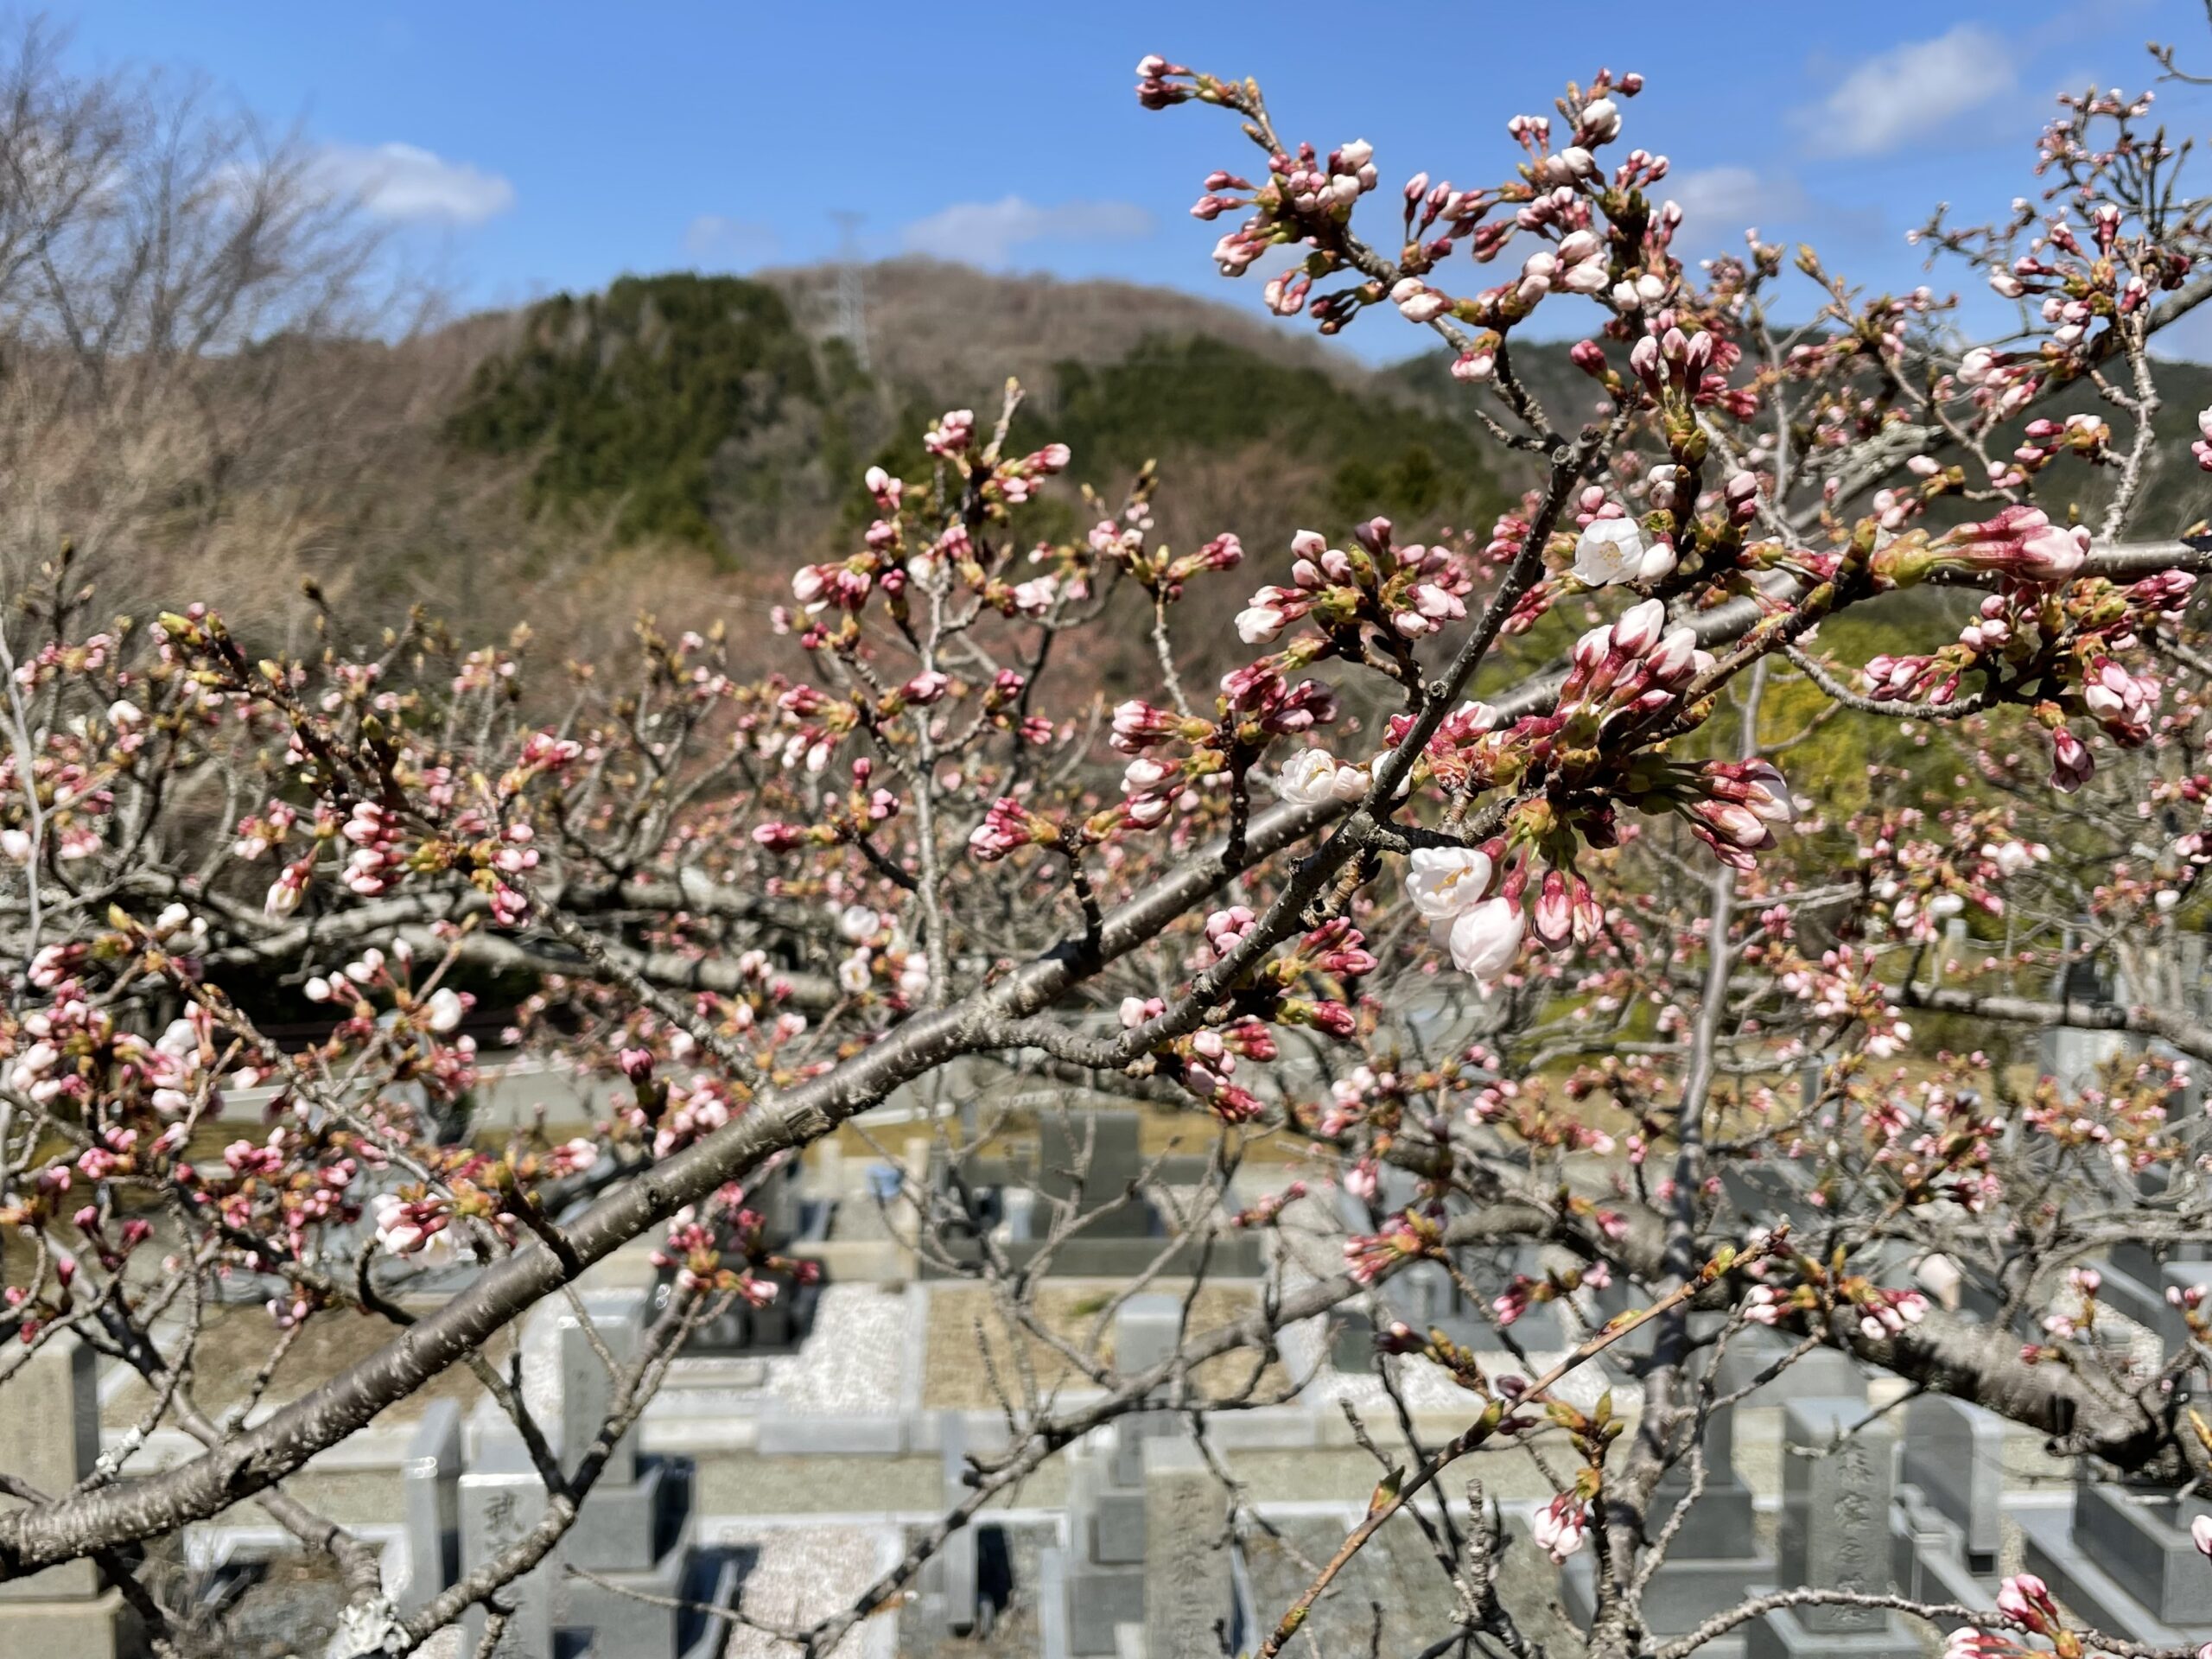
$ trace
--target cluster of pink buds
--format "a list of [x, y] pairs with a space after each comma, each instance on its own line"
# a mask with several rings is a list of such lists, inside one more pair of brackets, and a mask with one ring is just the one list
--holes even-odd
[[1530, 1307], [1561, 1299], [1580, 1289], [1604, 1290], [1611, 1284], [1611, 1268], [1601, 1259], [1564, 1273], [1548, 1272], [1541, 1280], [1517, 1273], [1504, 1291], [1491, 1300], [1491, 1313], [1501, 1328], [1516, 1323]]
[[2164, 688], [2156, 677], [2132, 673], [2108, 657], [2098, 656], [2087, 664], [2080, 696], [2088, 712], [2113, 739], [2131, 747], [2147, 741]]
[[1743, 1309], [1744, 1316], [1748, 1322], [1770, 1327], [1777, 1325], [1792, 1314], [1810, 1307], [1815, 1304], [1815, 1298], [1809, 1289], [1785, 1290], [1766, 1283], [1753, 1287], [1747, 1294]]
[[397, 818], [388, 809], [377, 803], [359, 800], [352, 809], [340, 832], [354, 848], [348, 859], [344, 881], [348, 888], [360, 896], [377, 896], [387, 891], [404, 858], [398, 850], [400, 834]]
[[[1721, 342], [1709, 331], [1686, 332], [1678, 327], [1670, 327], [1657, 334], [1645, 333], [1630, 350], [1629, 366], [1656, 402], [1669, 397], [1694, 400], [1707, 396], [1707, 377], [1715, 373]], [[1722, 386], [1713, 390], [1715, 396], [1725, 388], [1725, 374], [1721, 374]]]
[[1985, 347], [1974, 347], [1961, 357], [1955, 376], [1957, 383], [1967, 389], [1975, 404], [2001, 419], [2014, 414], [2033, 401], [2042, 390], [2041, 358], [2037, 356], [2015, 357]]
[[875, 585], [872, 561], [849, 560], [840, 563], [802, 566], [794, 575], [791, 584], [793, 595], [810, 615], [832, 607], [855, 613], [862, 607]]
[[1181, 1079], [1185, 1086], [1226, 1123], [1249, 1122], [1263, 1111], [1262, 1103], [1253, 1093], [1232, 1082], [1241, 1057], [1265, 1063], [1275, 1058], [1278, 1047], [1267, 1027], [1255, 1020], [1242, 1020], [1224, 1030], [1204, 1029], [1177, 1043], [1175, 1053], [1181, 1065]]
[[957, 454], [966, 449], [973, 439], [976, 418], [972, 409], [959, 409], [944, 412], [925, 434], [922, 445], [928, 454], [942, 457]]
[[[1220, 238], [1212, 255], [1224, 276], [1240, 276], [1272, 247], [1318, 232], [1325, 235], [1348, 220], [1357, 198], [1377, 187], [1378, 178], [1370, 143], [1355, 140], [1322, 156], [1309, 144], [1301, 144], [1295, 156], [1280, 153], [1270, 156], [1268, 181], [1258, 186], [1238, 175], [1218, 170], [1205, 180], [1205, 194], [1192, 206], [1192, 216], [1210, 221], [1227, 212], [1249, 209], [1250, 217]], [[1296, 310], [1307, 289], [1294, 278], [1273, 285], [1268, 302], [1281, 315]], [[1140, 96], [1153, 108], [1176, 99], [1154, 99], [1147, 88], [1192, 95], [1182, 88], [1167, 88], [1159, 76], [1149, 76], [1140, 86]], [[1161, 73], [1189, 73], [1173, 66], [1161, 65]], [[1162, 64], [1159, 59], [1147, 59], [1147, 65]]]
[[2087, 562], [2091, 537], [2087, 529], [2056, 526], [2039, 508], [2014, 505], [1986, 521], [1961, 526], [1931, 542], [1920, 531], [1899, 537], [1875, 553], [1872, 566], [1878, 581], [1897, 587], [1913, 585], [1939, 569], [1999, 576], [2024, 583], [2059, 584], [2072, 579]]
[[1204, 931], [1207, 944], [1216, 960], [1228, 957], [1256, 924], [1257, 917], [1249, 906], [1239, 905], [1211, 912], [1205, 920]]
[[1872, 1341], [1897, 1336], [1924, 1320], [1929, 1305], [1927, 1297], [1917, 1291], [1875, 1288], [1864, 1293], [1857, 1300], [1859, 1333]]
[[264, 815], [249, 815], [239, 821], [232, 855], [247, 862], [256, 860], [272, 847], [282, 843], [299, 818], [298, 809], [281, 801], [270, 803]]
[[1319, 681], [1306, 680], [1292, 685], [1270, 659], [1264, 658], [1224, 675], [1220, 683], [1224, 715], [1255, 748], [1270, 737], [1299, 734], [1335, 719], [1338, 706], [1332, 691]]
[[1011, 462], [1001, 464], [995, 473], [995, 481], [1007, 505], [1017, 505], [1031, 499], [1044, 480], [1067, 468], [1072, 455], [1067, 444], [1055, 442]]
[[1112, 716], [1109, 744], [1119, 753], [1135, 755], [1173, 741], [1202, 741], [1212, 730], [1203, 720], [1185, 719], [1170, 710], [1133, 698], [1116, 706]]
[[1563, 1563], [1582, 1548], [1589, 1532], [1589, 1507], [1579, 1491], [1572, 1490], [1555, 1497], [1536, 1512], [1531, 1522], [1531, 1536], [1555, 1564]]
[[2033, 1634], [2056, 1637], [2065, 1633], [2060, 1611], [2044, 1581], [2036, 1575], [2024, 1573], [2007, 1577], [2001, 1584], [1997, 1598], [1998, 1609], [2022, 1628]]
[[379, 1245], [391, 1255], [417, 1256], [428, 1266], [444, 1266], [454, 1261], [458, 1255], [449, 1206], [442, 1200], [430, 1198], [408, 1199], [395, 1192], [380, 1193], [374, 1203], [375, 1230]]
[[2027, 423], [2022, 442], [2012, 456], [2018, 475], [2005, 479], [2005, 486], [2013, 487], [2048, 467], [2062, 454], [2070, 454], [2090, 465], [2109, 464], [2113, 459], [2109, 448], [2112, 433], [2108, 422], [2092, 413], [2076, 413], [2061, 421], [2041, 417]]
[[1237, 614], [1235, 625], [1240, 639], [1249, 646], [1272, 643], [1287, 625], [1306, 616], [1316, 601], [1333, 585], [1349, 585], [1354, 575], [1349, 555], [1328, 546], [1319, 532], [1301, 530], [1293, 537], [1292, 586], [1267, 585], [1255, 591], [1247, 607]]
[[1433, 1255], [1440, 1246], [1440, 1234], [1433, 1220], [1410, 1211], [1392, 1218], [1379, 1233], [1370, 1236], [1357, 1236], [1348, 1240], [1344, 1248], [1349, 1273], [1357, 1283], [1370, 1286], [1397, 1268], [1400, 1264]]
[[1685, 626], [1666, 632], [1665, 605], [1654, 598], [1630, 608], [1616, 623], [1594, 628], [1581, 635], [1573, 650], [1571, 672], [1560, 690], [1557, 709], [1561, 715], [1586, 714], [1600, 725], [1618, 715], [1655, 712], [1676, 702], [1681, 690], [1713, 661], [1697, 645], [1695, 632]]
[[1725, 864], [1746, 871], [1754, 866], [1753, 854], [1774, 846], [1773, 828], [1791, 823], [1795, 811], [1786, 782], [1771, 763], [1757, 759], [1748, 762], [1707, 762], [1698, 779], [1702, 792], [1693, 797], [1685, 810], [1692, 829]]
[[1057, 845], [1060, 838], [1058, 829], [1051, 820], [1030, 812], [1023, 804], [1012, 797], [1001, 797], [994, 801], [983, 821], [971, 832], [968, 844], [970, 855], [981, 862], [994, 862], [1020, 847], [1033, 844]]

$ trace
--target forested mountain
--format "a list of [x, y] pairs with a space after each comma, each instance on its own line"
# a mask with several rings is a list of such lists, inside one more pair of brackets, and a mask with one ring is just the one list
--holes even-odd
[[1147, 460], [1158, 460], [1167, 480], [1162, 505], [1179, 535], [1203, 537], [1229, 527], [1263, 539], [1306, 522], [1386, 514], [1414, 523], [1470, 522], [1504, 502], [1497, 467], [1472, 431], [1395, 373], [1370, 371], [1284, 327], [1268, 329], [1218, 305], [1126, 285], [1002, 277], [911, 259], [868, 271], [869, 363], [831, 328], [828, 272], [777, 272], [761, 280], [681, 274], [620, 280], [603, 295], [550, 298], [498, 327], [445, 431], [461, 450], [527, 464], [524, 505], [532, 513], [601, 515], [622, 543], [657, 541], [701, 552], [726, 570], [813, 550], [836, 528], [856, 470], [868, 461], [916, 461], [919, 426], [941, 408], [972, 404], [989, 421], [1009, 377], [1024, 384], [1017, 442], [1065, 441], [1076, 452], [1075, 476], [1112, 499]]

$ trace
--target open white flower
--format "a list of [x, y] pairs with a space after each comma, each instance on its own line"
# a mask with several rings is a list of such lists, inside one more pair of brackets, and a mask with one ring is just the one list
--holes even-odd
[[1408, 895], [1420, 916], [1432, 923], [1451, 921], [1481, 903], [1492, 873], [1491, 861], [1481, 851], [1471, 849], [1426, 848], [1415, 849], [1409, 857], [1406, 887]]
[[1597, 519], [1584, 531], [1577, 543], [1573, 574], [1587, 586], [1600, 587], [1637, 579], [1643, 564], [1644, 547], [1636, 522], [1624, 518]]
[[1526, 924], [1518, 903], [1500, 895], [1461, 913], [1451, 926], [1450, 946], [1455, 965], [1486, 987], [1512, 966], [1519, 954]]
[[1363, 798], [1370, 783], [1366, 772], [1360, 768], [1338, 762], [1335, 757], [1325, 749], [1314, 748], [1303, 752], [1281, 767], [1277, 790], [1283, 799], [1302, 805], [1319, 805], [1332, 802], [1348, 804]]

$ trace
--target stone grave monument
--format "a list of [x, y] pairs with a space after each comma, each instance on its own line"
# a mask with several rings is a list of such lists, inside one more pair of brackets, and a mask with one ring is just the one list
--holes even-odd
[[[826, 1279], [817, 1262], [814, 1282], [800, 1284], [789, 1273], [761, 1275], [777, 1285], [777, 1295], [756, 1308], [740, 1298], [688, 1337], [683, 1352], [697, 1357], [728, 1357], [794, 1351], [810, 1329]], [[768, 1173], [747, 1195], [746, 1205], [761, 1217], [763, 1238], [769, 1250], [779, 1255], [805, 1256], [805, 1246], [827, 1240], [836, 1205], [834, 1197], [808, 1193], [802, 1161], [794, 1155]], [[673, 1266], [659, 1271], [653, 1289], [652, 1313], [656, 1317], [673, 1293]]]
[[[57, 1497], [92, 1471], [100, 1450], [96, 1355], [67, 1332], [56, 1332], [34, 1351], [0, 1387], [0, 1471]], [[56, 1659], [111, 1659], [134, 1649], [136, 1624], [118, 1590], [105, 1586], [91, 1560], [79, 1560], [0, 1584], [0, 1655], [56, 1656]], [[0, 1497], [0, 1508], [18, 1508], [16, 1499]]]
[[[1734, 1456], [1734, 1403], [1720, 1403], [1758, 1373], [1761, 1362], [1732, 1346], [1719, 1363], [1713, 1407], [1707, 1415], [1703, 1437], [1703, 1484], [1642, 1596], [1642, 1611], [1647, 1631], [1661, 1640], [1687, 1634], [1713, 1616], [1744, 1601], [1748, 1585], [1774, 1577], [1775, 1560], [1762, 1553], [1757, 1535], [1753, 1492], [1736, 1469]], [[1561, 1571], [1561, 1600], [1573, 1623], [1586, 1630], [1596, 1608], [1595, 1553], [1586, 1548], [1570, 1557]], [[1648, 1519], [1652, 1533], [1665, 1526], [1690, 1494], [1692, 1471], [1687, 1457], [1662, 1476]], [[1742, 1659], [1744, 1638], [1740, 1627], [1700, 1651], [1716, 1659]], [[1711, 1365], [1708, 1349], [1695, 1362], [1700, 1373]]]
[[[502, 1659], [564, 1659], [578, 1652], [602, 1659], [704, 1659], [727, 1639], [728, 1619], [697, 1608], [727, 1609], [734, 1600], [740, 1572], [734, 1557], [697, 1548], [692, 1535], [689, 1471], [667, 1459], [641, 1459], [634, 1425], [617, 1444], [569, 1530], [547, 1558], [506, 1591], [515, 1610], [496, 1651]], [[574, 1470], [612, 1407], [615, 1382], [573, 1307], [556, 1299], [533, 1317], [524, 1340], [524, 1398], [567, 1470]], [[517, 1431], [488, 1398], [472, 1419], [468, 1463], [458, 1480], [461, 1573], [471, 1573], [530, 1530], [544, 1511], [545, 1492]], [[632, 1292], [588, 1293], [581, 1299], [601, 1341], [620, 1363], [636, 1356], [643, 1337], [643, 1299]], [[480, 1609], [467, 1620], [468, 1651], [481, 1640], [485, 1618]]]
[[[2074, 1095], [2095, 1080], [2102, 1064], [2123, 1052], [2133, 1039], [2124, 1032], [2059, 1025], [2044, 1030], [2038, 1039], [2037, 1064], [2041, 1071], [2055, 1079], [2063, 1091]], [[2071, 961], [2056, 976], [2051, 989], [2057, 1000], [2099, 1007], [2111, 1006], [2116, 995], [2110, 976], [2094, 960]]]
[[1913, 1399], [1904, 1408], [1897, 1499], [1892, 1519], [1892, 1573], [1904, 1592], [1923, 1602], [1993, 1606], [2003, 1533], [2005, 1420], [1981, 1408], [1942, 1395], [1927, 1395]]
[[2135, 1323], [2151, 1329], [2171, 1350], [2188, 1340], [2187, 1326], [2179, 1310], [2167, 1300], [2167, 1291], [2212, 1285], [2212, 1236], [2201, 1236], [2155, 1245], [2129, 1240], [2113, 1246], [2107, 1263], [2101, 1268], [2098, 1300]]
[[[1058, 1580], [1062, 1587], [1064, 1619], [1047, 1618], [1046, 1625], [1063, 1624], [1068, 1656], [1116, 1654], [1117, 1627], [1142, 1625], [1147, 1618], [1147, 1566], [1150, 1519], [1146, 1457], [1150, 1442], [1174, 1436], [1179, 1425], [1172, 1412], [1141, 1412], [1125, 1414], [1112, 1425], [1105, 1446], [1087, 1446], [1070, 1458], [1066, 1552], [1053, 1552], [1050, 1571], [1040, 1565], [1040, 1597]], [[1160, 1293], [1132, 1296], [1116, 1313], [1114, 1325], [1115, 1368], [1123, 1376], [1141, 1373], [1165, 1361], [1175, 1351], [1183, 1314], [1179, 1300]]]
[[[924, 1564], [919, 1584], [923, 1616], [930, 1626], [954, 1637], [988, 1638], [1014, 1589], [1010, 1554], [1001, 1528], [972, 1521], [952, 1530], [937, 1553]], [[949, 1409], [938, 1414], [944, 1486], [942, 1503], [948, 1514], [968, 1499], [966, 1419], [961, 1412]]]
[[[1795, 1399], [1783, 1408], [1783, 1504], [1776, 1585], [1747, 1588], [1750, 1595], [1767, 1594], [1777, 1586], [1808, 1587], [1868, 1594], [1894, 1593], [1889, 1519], [1892, 1499], [1895, 1433], [1885, 1417], [1868, 1418], [1863, 1392], [1855, 1397]], [[1879, 1609], [1834, 1604], [1815, 1604], [1774, 1610], [1745, 1626], [1748, 1659], [1922, 1659], [1923, 1643], [1896, 1614]]]
[[[1047, 1110], [1039, 1116], [1035, 1162], [972, 1155], [948, 1161], [942, 1148], [931, 1149], [927, 1179], [930, 1192], [966, 1217], [965, 1226], [949, 1229], [942, 1243], [957, 1266], [983, 1260], [982, 1235], [990, 1234], [1011, 1268], [1026, 1269], [1044, 1252], [1059, 1216], [1071, 1212], [1081, 1228], [1052, 1246], [1045, 1269], [1052, 1277], [1125, 1278], [1147, 1270], [1170, 1245], [1168, 1220], [1142, 1192], [1125, 1196], [1147, 1176], [1170, 1185], [1192, 1185], [1203, 1179], [1210, 1161], [1201, 1155], [1147, 1160], [1141, 1147], [1141, 1116], [1127, 1108]], [[1203, 1260], [1209, 1277], [1255, 1278], [1262, 1271], [1262, 1240], [1255, 1232], [1223, 1231], [1203, 1249], [1195, 1239], [1178, 1243], [1165, 1270], [1173, 1275], [1192, 1273]], [[944, 1276], [948, 1268], [925, 1253], [921, 1262], [924, 1277]]]
[[1153, 1436], [1143, 1443], [1141, 1457], [1144, 1535], [1144, 1627], [1147, 1659], [1215, 1659], [1244, 1651], [1244, 1629], [1236, 1596], [1233, 1538], [1230, 1533], [1224, 1491], [1193, 1443], [1185, 1437]]
[[2152, 1646], [2190, 1649], [2212, 1639], [2212, 1567], [2193, 1544], [2190, 1528], [2196, 1517], [2212, 1513], [2212, 1503], [2084, 1479], [2076, 1484], [2071, 1513], [2021, 1510], [2017, 1518], [2024, 1535], [2024, 1559], [2028, 1569], [2044, 1578], [2056, 1595], [2085, 1621], [2107, 1632]]
[[403, 1516], [406, 1529], [404, 1548], [408, 1567], [407, 1581], [394, 1599], [403, 1613], [414, 1613], [460, 1576], [459, 1484], [464, 1442], [462, 1414], [459, 1403], [450, 1398], [431, 1402], [412, 1435], [401, 1470]]
[[[1468, 1297], [1440, 1262], [1420, 1261], [1395, 1273], [1369, 1298], [1382, 1319], [1401, 1319], [1419, 1332], [1440, 1328], [1452, 1341], [1480, 1353], [1510, 1353], [1493, 1313]], [[1461, 1248], [1452, 1253], [1463, 1277], [1487, 1296], [1501, 1293], [1520, 1274], [1540, 1281], [1545, 1274], [1541, 1249], [1526, 1243], [1493, 1250]], [[1349, 1304], [1339, 1312], [1331, 1350], [1332, 1363], [1340, 1370], [1362, 1373], [1372, 1368], [1376, 1316]], [[1526, 1351], [1550, 1351], [1571, 1345], [1567, 1321], [1556, 1300], [1530, 1304], [1506, 1330]], [[1397, 1213], [1415, 1201], [1417, 1181], [1404, 1171], [1385, 1168], [1375, 1207], [1386, 1215]], [[1339, 1223], [1350, 1232], [1365, 1234], [1373, 1226], [1369, 1204], [1349, 1192], [1338, 1192]]]

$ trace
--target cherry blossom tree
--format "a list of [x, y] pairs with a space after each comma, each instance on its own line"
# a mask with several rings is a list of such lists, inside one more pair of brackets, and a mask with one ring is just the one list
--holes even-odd
[[[845, 556], [798, 567], [772, 631], [667, 634], [646, 619], [622, 662], [546, 662], [527, 634], [475, 645], [423, 617], [379, 634], [336, 613], [305, 652], [243, 638], [204, 607], [110, 620], [59, 556], [7, 615], [0, 833], [10, 996], [0, 1020], [0, 1210], [13, 1366], [67, 1334], [143, 1376], [151, 1404], [91, 1478], [0, 1513], [0, 1577], [98, 1558], [161, 1633], [171, 1618], [125, 1554], [250, 1498], [346, 1575], [348, 1652], [406, 1653], [546, 1558], [690, 1328], [805, 1271], [772, 1251], [747, 1191], [899, 1090], [975, 1087], [1010, 1111], [1024, 1075], [1176, 1109], [1216, 1154], [1166, 1253], [1231, 1228], [1262, 1231], [1275, 1268], [1255, 1309], [1130, 1373], [1065, 1344], [988, 1236], [964, 1268], [1096, 1388], [1074, 1405], [1029, 1378], [1001, 1383], [1010, 1433], [933, 1541], [1093, 1427], [1165, 1399], [1194, 1423], [1279, 1397], [1282, 1334], [1433, 1262], [1484, 1300], [1507, 1342], [1530, 1306], [1559, 1302], [1581, 1325], [1564, 1361], [1508, 1370], [1432, 1331], [1379, 1331], [1385, 1386], [1433, 1367], [1465, 1392], [1465, 1430], [1384, 1472], [1366, 1517], [1261, 1644], [1281, 1652], [1346, 1560], [1477, 1450], [1521, 1439], [1556, 1452], [1535, 1542], [1597, 1565], [1591, 1654], [1685, 1656], [1778, 1604], [1850, 1594], [1789, 1588], [1663, 1643], [1646, 1633], [1639, 1599], [1669, 1539], [1653, 1500], [1670, 1469], [1700, 1479], [1715, 1352], [1756, 1324], [1991, 1408], [2123, 1477], [2176, 1486], [2212, 1472], [2212, 1435], [2186, 1405], [2207, 1329], [2145, 1368], [2091, 1340], [2104, 1249], [2201, 1233], [2212, 1216], [2192, 1075], [2212, 1033], [2176, 995], [2201, 917], [2212, 671], [2190, 601], [2208, 556], [2155, 511], [2192, 463], [2160, 442], [2155, 335], [2212, 295], [2204, 215], [2146, 94], [2072, 97], [2037, 146], [2035, 189], [1991, 225], [1927, 224], [1930, 259], [2018, 305], [1993, 337], [1936, 288], [1877, 295], [1753, 234], [1738, 254], [1687, 265], [1665, 158], [1631, 146], [1639, 76], [1604, 72], [1507, 127], [1501, 182], [1465, 188], [1419, 172], [1389, 188], [1370, 146], [1286, 139], [1255, 86], [1145, 59], [1140, 100], [1233, 112], [1255, 160], [1208, 175], [1196, 214], [1230, 223], [1215, 259], [1325, 333], [1409, 321], [1442, 341], [1470, 413], [1533, 481], [1496, 524], [1416, 537], [1386, 521], [1313, 527], [1284, 548], [1157, 543], [1148, 472], [1065, 540], [1038, 528], [1072, 460], [1020, 407], [944, 414], [907, 476], [868, 473], [871, 520]], [[514, 1419], [552, 1497], [537, 1527], [415, 1614], [391, 1607], [369, 1551], [287, 1487], [306, 1462], [458, 1364]], [[677, 1286], [579, 1467], [564, 1471], [504, 1362], [518, 1319], [640, 1239]], [[517, 1026], [601, 1082], [608, 1109], [588, 1135], [454, 1134], [479, 1061], [468, 1015], [494, 977], [528, 987]], [[255, 1406], [302, 1330], [370, 1321], [377, 1344], [266, 1414], [198, 1403], [193, 1358], [219, 1285], [271, 1285]], [[1503, 1523], [1479, 1504], [1429, 1533], [1459, 1606], [1433, 1651], [1529, 1651], [1492, 1575]], [[2111, 1651], [2022, 1576], [1955, 1652]], [[2063, 1021], [2140, 1039], [2087, 1089], [2023, 1074], [2000, 1036]], [[1154, 648], [1157, 689], [1110, 708], [1077, 669], [1082, 635], [1134, 625]], [[1177, 606], [1218, 588], [1249, 588], [1232, 670], [1198, 684]], [[1516, 362], [1531, 328], [1573, 331], [1586, 407], [1548, 409]], [[899, 1202], [915, 1249], [937, 1251], [969, 1221], [957, 1192], [910, 1180]], [[836, 1616], [786, 1637], [819, 1653], [913, 1579], [928, 1542]], [[1633, 1373], [1637, 1409], [1575, 1404], [1563, 1381], [1615, 1362]], [[278, 1090], [265, 1131], [225, 1140], [220, 1095], [264, 1082]], [[1783, 1168], [1798, 1182], [1792, 1213], [1747, 1208], [1731, 1174]], [[2133, 991], [2096, 1003], [2052, 991], [2069, 966], [2104, 961]], [[1471, 1264], [1516, 1243], [1561, 1264], [1483, 1290]], [[133, 1470], [144, 1436], [172, 1425], [206, 1446], [175, 1467]], [[1987, 1319], [1948, 1305], [1969, 1277], [2001, 1305]], [[431, 1268], [466, 1280], [432, 1307], [408, 1288]], [[303, 1046], [269, 1028], [317, 1010]]]

